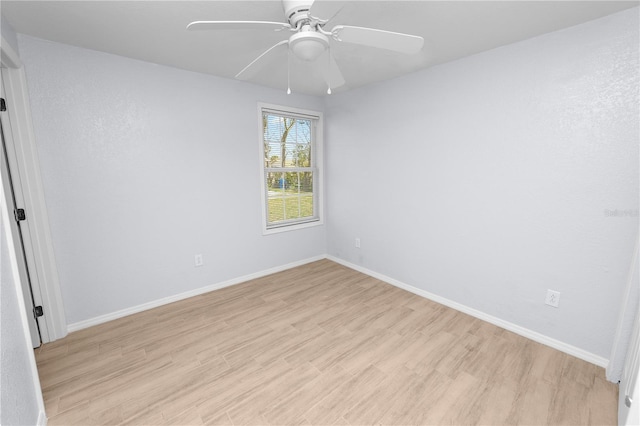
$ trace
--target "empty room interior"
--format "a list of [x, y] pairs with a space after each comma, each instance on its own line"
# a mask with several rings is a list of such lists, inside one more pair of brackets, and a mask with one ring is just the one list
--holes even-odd
[[2, 154], [0, 423], [4, 425], [112, 424], [341, 425], [390, 424], [640, 424], [638, 402], [640, 131], [640, 7], [637, 1], [2, 1]]

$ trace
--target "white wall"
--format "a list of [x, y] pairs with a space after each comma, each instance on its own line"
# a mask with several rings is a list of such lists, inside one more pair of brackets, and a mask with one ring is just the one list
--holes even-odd
[[[293, 95], [244, 83], [181, 70], [19, 35], [19, 44], [28, 79], [34, 125], [55, 252], [67, 318], [71, 324], [325, 253], [325, 226], [267, 236], [262, 236], [259, 172], [257, 101], [323, 111], [322, 99]], [[203, 254], [205, 266], [194, 268], [194, 254]]]
[[[606, 359], [610, 353], [624, 287], [638, 229], [638, 114], [638, 8], [422, 71], [403, 78], [327, 98], [325, 108], [328, 175], [327, 253], [487, 314], [566, 343]], [[546, 289], [561, 291], [560, 308], [544, 305]], [[636, 217], [607, 217], [604, 211], [618, 209]], [[361, 238], [362, 249], [354, 248], [354, 237]]]

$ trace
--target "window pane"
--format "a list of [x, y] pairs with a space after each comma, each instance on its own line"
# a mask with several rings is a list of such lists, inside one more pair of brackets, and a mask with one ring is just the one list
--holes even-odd
[[267, 199], [268, 203], [268, 222], [272, 223], [287, 220], [310, 218], [314, 216], [313, 195], [313, 172], [267, 172], [266, 177], [268, 189]]
[[311, 167], [311, 120], [287, 117], [283, 117], [271, 114], [263, 113], [263, 128], [265, 163], [265, 167], [277, 168], [298, 167]]

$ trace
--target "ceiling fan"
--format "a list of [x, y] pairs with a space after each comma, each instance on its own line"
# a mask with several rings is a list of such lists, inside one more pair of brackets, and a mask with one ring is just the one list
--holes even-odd
[[[331, 94], [331, 89], [344, 85], [345, 81], [330, 51], [331, 43], [352, 43], [407, 54], [415, 54], [421, 50], [424, 42], [423, 37], [371, 28], [343, 25], [335, 25], [329, 30], [325, 29], [326, 25], [338, 15], [346, 3], [333, 1], [309, 0], [282, 0], [286, 22], [254, 21], [194, 21], [187, 26], [187, 30], [248, 30], [280, 32], [283, 40], [270, 47], [234, 76], [239, 79], [250, 79], [249, 70], [258, 70], [265, 65], [265, 58], [276, 51], [288, 47], [289, 51], [301, 60], [320, 63], [319, 59], [326, 51], [327, 65], [324, 75], [328, 88], [326, 93]], [[287, 93], [292, 93], [288, 82]]]

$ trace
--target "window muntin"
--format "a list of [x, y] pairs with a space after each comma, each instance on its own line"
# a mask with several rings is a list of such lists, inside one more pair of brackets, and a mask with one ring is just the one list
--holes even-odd
[[319, 116], [299, 113], [299, 111], [275, 109], [261, 107], [261, 137], [262, 189], [264, 196], [264, 218], [265, 230], [287, 230], [298, 225], [320, 223], [319, 171], [317, 131]]

